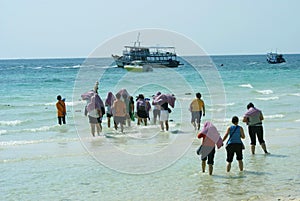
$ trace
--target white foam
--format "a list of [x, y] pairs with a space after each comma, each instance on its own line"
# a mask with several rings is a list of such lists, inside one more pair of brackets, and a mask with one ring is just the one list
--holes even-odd
[[25, 121], [18, 120], [14, 120], [12, 121], [0, 121], [0, 125], [9, 126], [15, 126], [20, 124]]
[[7, 132], [7, 130], [0, 130], [0, 135], [8, 133]]
[[29, 132], [37, 132], [44, 131], [48, 131], [59, 126], [56, 125], [54, 126], [45, 126], [37, 128], [25, 129], [24, 130], [24, 131]]
[[276, 100], [280, 98], [276, 96], [274, 96], [272, 97], [258, 98], [255, 99], [260, 100], [267, 101], [272, 100]]
[[26, 140], [10, 141], [2, 141], [0, 142], [0, 146], [15, 146], [19, 145], [36, 144], [43, 143], [60, 142], [66, 142], [77, 141], [80, 139], [76, 138], [63, 138], [61, 139], [50, 139], [34, 140]]
[[273, 115], [268, 115], [264, 116], [266, 119], [270, 119], [283, 118], [286, 116], [282, 114], [275, 114]]
[[294, 93], [289, 95], [295, 96], [298, 96], [299, 98], [300, 94], [300, 93]]
[[[73, 101], [75, 102], [70, 101], [66, 101], [65, 104], [67, 106], [83, 105], [85, 104], [85, 101]], [[46, 103], [43, 105], [48, 106], [55, 106], [56, 104], [56, 102], [48, 102], [50, 103]]]
[[218, 104], [215, 105], [218, 106], [223, 106], [221, 107], [226, 106], [234, 106], [236, 104], [233, 102], [230, 103]]
[[250, 84], [243, 84], [238, 86], [246, 88], [251, 88], [252, 90], [253, 86]]
[[271, 94], [274, 92], [271, 90], [257, 90], [257, 92], [265, 95]]

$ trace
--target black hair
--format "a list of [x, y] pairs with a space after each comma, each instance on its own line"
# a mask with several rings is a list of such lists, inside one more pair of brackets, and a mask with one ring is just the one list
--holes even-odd
[[239, 118], [237, 116], [233, 116], [232, 119], [232, 123], [234, 124], [239, 122]]
[[116, 96], [117, 99], [120, 99], [121, 98], [121, 94], [119, 93], [117, 93]]
[[61, 100], [62, 99], [61, 95], [58, 95], [57, 98], [57, 100]]
[[249, 108], [254, 107], [254, 105], [251, 101], [247, 106], [247, 109], [251, 109]]
[[201, 97], [201, 93], [197, 92], [199, 93], [196, 93], [196, 96], [199, 100]]

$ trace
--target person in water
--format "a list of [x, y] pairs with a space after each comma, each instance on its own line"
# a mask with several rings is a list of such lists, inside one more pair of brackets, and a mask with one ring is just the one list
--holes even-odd
[[242, 147], [244, 146], [242, 140], [240, 140], [245, 138], [244, 131], [242, 127], [238, 125], [239, 120], [237, 116], [233, 116], [235, 117], [232, 117], [232, 123], [233, 125], [227, 128], [227, 130], [223, 138], [223, 141], [225, 141], [229, 135], [229, 138], [227, 142], [226, 150], [227, 154], [227, 172], [230, 172], [231, 168], [231, 164], [233, 160], [234, 154], [236, 154], [236, 158], [238, 161], [240, 171], [243, 171], [243, 154], [242, 152], [244, 148]]
[[262, 111], [254, 107], [254, 104], [250, 102], [247, 106], [247, 110], [248, 110], [245, 114], [243, 120], [248, 126], [248, 130], [250, 137], [251, 143], [251, 150], [252, 154], [255, 154], [256, 138], [257, 137], [260, 144], [265, 154], [269, 154], [269, 152], [267, 150], [263, 135], [263, 127], [262, 122], [264, 119], [262, 112]]
[[205, 106], [204, 102], [201, 98], [201, 93], [196, 93], [196, 98], [191, 102], [190, 106], [191, 118], [191, 122], [195, 129], [196, 130], [200, 130], [200, 124], [202, 115], [205, 116]]
[[58, 120], [58, 124], [60, 125], [63, 124], [61, 123], [66, 124], [65, 115], [66, 117], [66, 107], [65, 103], [62, 99], [61, 95], [58, 95], [57, 97], [57, 101], [58, 100], [56, 104], [57, 112]]
[[143, 123], [144, 121], [144, 125], [147, 126], [148, 110], [148, 106], [146, 102], [143, 94], [139, 94], [138, 98], [136, 102], [136, 107], [138, 120], [137, 125], [140, 125], [142, 121]]
[[126, 116], [126, 107], [125, 103], [121, 100], [121, 94], [119, 93], [116, 94], [116, 99], [113, 104], [112, 108], [113, 114], [115, 125], [115, 130], [117, 130], [118, 123], [119, 125], [120, 123], [121, 131], [123, 134], [124, 127]]
[[209, 175], [212, 175], [213, 171], [214, 160], [215, 154], [215, 145], [219, 149], [223, 146], [223, 142], [221, 137], [215, 126], [210, 122], [206, 122], [203, 128], [197, 136], [199, 139], [203, 137], [202, 143], [197, 152], [198, 155], [201, 155], [202, 167], [202, 171], [204, 174], [206, 167], [206, 160], [209, 168]]

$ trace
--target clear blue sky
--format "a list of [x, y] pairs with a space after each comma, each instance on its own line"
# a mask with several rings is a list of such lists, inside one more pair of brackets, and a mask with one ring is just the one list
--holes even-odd
[[264, 54], [269, 51], [277, 49], [281, 53], [300, 53], [300, 23], [299, 0], [205, 0], [153, 0], [149, 1], [141, 0], [87, 0], [83, 1], [69, 0], [0, 0], [0, 58], [81, 57], [87, 57], [98, 45], [115, 36], [133, 30], [147, 28], [160, 28], [180, 33], [194, 41], [210, 55], [229, 54]]

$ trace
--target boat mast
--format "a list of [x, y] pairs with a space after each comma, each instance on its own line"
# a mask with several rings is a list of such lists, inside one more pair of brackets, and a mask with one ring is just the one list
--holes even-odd
[[139, 48], [140, 47], [140, 43], [139, 39], [140, 35], [140, 32], [139, 32], [137, 37], [137, 41], [134, 42], [134, 46], [135, 48], [137, 43]]

